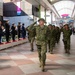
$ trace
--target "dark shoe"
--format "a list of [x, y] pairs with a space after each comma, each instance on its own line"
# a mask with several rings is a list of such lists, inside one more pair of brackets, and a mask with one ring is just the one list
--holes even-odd
[[32, 52], [35, 50], [33, 49], [29, 50]]
[[48, 52], [50, 52], [49, 50]]
[[66, 50], [65, 53], [68, 53]]
[[0, 42], [0, 44], [4, 44], [2, 43]]
[[45, 72], [44, 65], [42, 65], [41, 68], [42, 72]]
[[69, 50], [65, 49], [65, 53], [68, 53], [68, 51]]
[[41, 63], [40, 62], [39, 67], [41, 67]]
[[68, 51], [68, 54], [70, 54], [70, 51]]
[[44, 68], [42, 71], [43, 72], [45, 72]]
[[50, 54], [53, 54], [53, 51], [51, 51]]
[[42, 67], [41, 71], [42, 69], [42, 73], [43, 72], [46, 70]]

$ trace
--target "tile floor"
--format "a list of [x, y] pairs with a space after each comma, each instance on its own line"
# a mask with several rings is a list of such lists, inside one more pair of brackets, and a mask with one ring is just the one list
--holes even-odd
[[37, 49], [34, 43], [35, 52], [34, 50], [34, 52], [30, 52], [30, 48], [29, 43], [28, 43], [21, 45], [8, 49], [1, 51], [0, 52], [0, 75], [75, 75], [75, 40], [74, 42], [75, 38], [75, 35], [72, 35], [71, 44], [71, 54], [69, 55], [64, 53], [64, 48], [62, 40], [62, 37], [59, 44], [56, 44], [56, 47], [54, 49], [54, 54], [51, 54], [47, 52], [47, 57], [46, 64], [45, 68], [46, 72], [41, 72], [41, 70], [39, 66], [39, 62], [38, 58]]

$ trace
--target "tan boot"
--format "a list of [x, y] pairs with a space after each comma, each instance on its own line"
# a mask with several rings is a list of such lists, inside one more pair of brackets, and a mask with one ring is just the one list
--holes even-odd
[[44, 66], [41, 66], [42, 73], [43, 72], [45, 71]]
[[41, 63], [40, 61], [39, 67], [41, 67]]
[[50, 54], [53, 54], [53, 51], [51, 51]]

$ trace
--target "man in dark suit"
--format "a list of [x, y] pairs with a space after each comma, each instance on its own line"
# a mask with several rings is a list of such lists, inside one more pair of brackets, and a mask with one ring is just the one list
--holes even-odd
[[18, 39], [19, 41], [21, 37], [21, 23], [19, 22], [17, 27]]
[[26, 30], [24, 26], [24, 24], [22, 24], [22, 38], [25, 39], [26, 35]]
[[5, 30], [6, 42], [9, 43], [9, 41], [10, 29], [9, 21], [7, 21], [5, 25]]
[[15, 37], [16, 33], [15, 26], [13, 23], [11, 29], [12, 39], [14, 43], [15, 41]]

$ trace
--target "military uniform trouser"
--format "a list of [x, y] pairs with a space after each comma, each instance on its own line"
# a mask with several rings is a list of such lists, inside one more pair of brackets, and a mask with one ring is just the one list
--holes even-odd
[[56, 43], [58, 43], [60, 39], [58, 35], [56, 38]]
[[52, 39], [48, 41], [49, 51], [52, 52], [53, 52], [54, 42], [55, 44], [54, 39]]
[[39, 60], [42, 68], [43, 67], [45, 66], [46, 57], [47, 45], [45, 44], [40, 44], [42, 45], [37, 45], [38, 52]]
[[65, 41], [64, 42], [64, 46], [65, 50], [70, 50], [70, 39], [69, 39]]
[[32, 50], [33, 50], [33, 46], [34, 40], [36, 38], [32, 37], [34, 38], [28, 38], [30, 43], [31, 49]]

